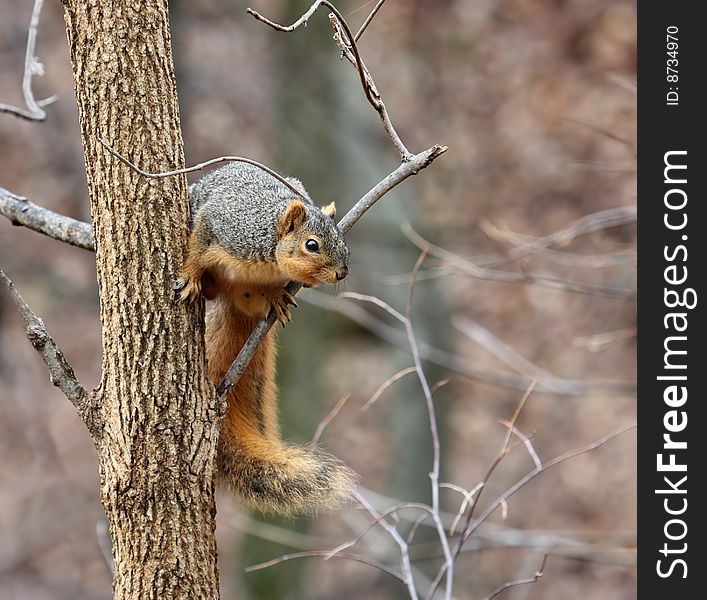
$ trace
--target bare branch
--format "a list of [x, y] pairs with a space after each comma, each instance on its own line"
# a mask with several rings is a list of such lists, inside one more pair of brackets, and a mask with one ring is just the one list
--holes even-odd
[[561, 390], [567, 387], [571, 387], [577, 382], [558, 377], [537, 366], [522, 356], [484, 327], [465, 317], [454, 317], [451, 322], [455, 328], [490, 352], [514, 370], [526, 376], [535, 380], [546, 389]]
[[403, 161], [411, 160], [412, 154], [405, 146], [393, 125], [390, 116], [374, 81], [371, 75], [362, 60], [353, 35], [346, 21], [336, 8], [329, 3], [323, 3], [333, 11], [329, 16], [330, 23], [335, 32], [334, 39], [341, 51], [343, 56], [357, 69], [364, 92], [369, 102], [378, 113], [384, 128]]
[[372, 20], [375, 16], [386, 0], [379, 0], [375, 6], [369, 14], [357, 32], [354, 37], [354, 41], [358, 41], [365, 31]]
[[[594, 442], [580, 448], [563, 454], [544, 463], [541, 468], [535, 468], [513, 485], [486, 508], [463, 532], [454, 551], [456, 558], [467, 540], [489, 516], [514, 494], [529, 482], [540, 474], [545, 472], [575, 457], [597, 449], [603, 446], [620, 435], [636, 427], [636, 423], [632, 423], [622, 427]], [[432, 593], [436, 589], [444, 575], [445, 566], [444, 564], [437, 574], [433, 582]]]
[[60, 241], [88, 250], [95, 250], [92, 229], [90, 224], [54, 212], [30, 202], [26, 198], [18, 196], [1, 187], [0, 188], [0, 213], [7, 218], [15, 225], [21, 225]]
[[416, 372], [416, 367], [412, 366], [399, 371], [381, 384], [375, 392], [362, 407], [361, 410], [364, 411], [368, 410], [378, 399], [388, 387], [406, 375]]
[[536, 451], [529, 437], [524, 434], [510, 422], [504, 419], [500, 419], [499, 422], [510, 430], [509, 432], [516, 436], [523, 442], [527, 449], [529, 454], [537, 468], [541, 468], [542, 464]]
[[403, 574], [403, 582], [406, 584], [411, 600], [417, 600], [418, 597], [413, 578], [411, 564], [408, 549], [408, 544], [402, 537], [395, 527], [386, 521], [367, 500], [360, 492], [356, 491], [351, 495], [376, 519], [375, 523], [379, 523], [390, 535], [400, 548], [401, 556], [401, 566]]
[[[265, 562], [250, 566], [245, 568], [245, 572], [251, 572], [263, 569], [290, 560], [302, 558], [319, 557], [327, 558], [331, 552], [324, 550], [311, 550], [288, 554], [282, 556]], [[380, 562], [374, 560], [361, 555], [346, 553], [337, 553], [334, 558], [342, 558], [356, 561], [375, 568], [393, 577], [399, 581], [405, 583], [404, 579], [401, 575]]]
[[[512, 248], [504, 256], [480, 257], [475, 258], [474, 261], [477, 265], [492, 266], [527, 256], [539, 250], [555, 246], [566, 246], [579, 237], [591, 233], [616, 227], [635, 224], [637, 220], [637, 206], [627, 206], [605, 210], [587, 215], [573, 222], [559, 230], [546, 236], [533, 239], [532, 243], [528, 243], [518, 248]], [[510, 234], [501, 230], [490, 223], [486, 222], [480, 225], [485, 233], [493, 239], [514, 243], [514, 238], [517, 234]]]
[[252, 165], [268, 173], [296, 194], [301, 196], [302, 192], [284, 177], [260, 162], [248, 158], [237, 156], [223, 156], [211, 159], [193, 166], [157, 173], [147, 172], [141, 169], [118, 152], [102, 139], [98, 140], [110, 154], [117, 158], [127, 166], [142, 176], [154, 179], [164, 178], [203, 170], [206, 167], [224, 162], [240, 162]]
[[[344, 233], [348, 232], [363, 215], [370, 208], [386, 193], [410, 176], [416, 174], [430, 164], [436, 158], [445, 152], [447, 148], [443, 146], [433, 146], [433, 147], [413, 157], [410, 161], [403, 163], [395, 170], [373, 188], [351, 208], [339, 223], [339, 227]], [[236, 383], [252, 358], [259, 345], [276, 320], [275, 312], [271, 312], [258, 324], [244, 345], [216, 390], [219, 398], [224, 398]], [[301, 288], [301, 284], [294, 282], [290, 282], [286, 289], [293, 297]]]
[[[424, 372], [417, 343], [409, 316], [404, 316], [392, 307], [377, 297], [354, 293], [343, 293], [341, 297], [347, 297], [376, 304], [388, 312], [404, 325], [417, 374], [424, 394], [433, 446], [433, 467], [430, 476], [432, 487], [432, 517], [437, 529], [440, 543], [444, 552], [445, 560], [446, 581], [445, 596], [447, 600], [451, 599], [453, 580], [453, 560], [444, 528], [440, 517], [439, 500], [440, 445], [434, 405], [430, 388]], [[411, 290], [408, 301], [408, 311], [412, 305], [412, 290], [414, 286], [416, 272], [425, 256], [424, 251], [413, 270], [410, 286]]]
[[[525, 392], [534, 378], [480, 365], [440, 349], [423, 341], [418, 341], [419, 351], [423, 359], [470, 378], [501, 387]], [[352, 320], [382, 339], [401, 348], [409, 350], [406, 335], [355, 303], [340, 296], [332, 296], [316, 290], [308, 290], [304, 300], [318, 307], [337, 312]], [[554, 380], [539, 381], [536, 391], [561, 395], [573, 396], [594, 395], [631, 396], [636, 394], [636, 383], [628, 381], [586, 381], [555, 378]]]
[[[431, 164], [434, 160], [447, 151], [447, 146], [436, 145], [412, 157], [408, 161], [403, 163], [373, 188], [352, 207], [339, 223], [339, 226], [345, 234], [361, 217], [372, 206], [384, 195], [410, 176], [414, 175]], [[123, 156], [107, 144], [103, 139], [98, 140], [105, 147], [108, 152], [142, 176], [150, 178], [161, 178], [198, 171], [208, 166], [222, 162], [234, 161], [247, 163], [262, 169], [280, 181], [296, 194], [302, 193], [283, 177], [268, 167], [251, 159], [235, 156], [224, 156], [208, 160], [195, 166], [158, 173], [151, 173], [143, 170]]]
[[543, 576], [545, 567], [548, 557], [547, 553], [543, 558], [541, 563], [538, 569], [532, 577], [523, 579], [516, 580], [504, 583], [491, 593], [485, 600], [491, 600], [509, 588], [521, 585], [531, 584], [537, 582], [539, 578]]
[[[423, 511], [423, 513], [430, 515], [433, 510], [427, 505], [419, 503], [403, 503], [397, 504], [385, 510], [382, 514], [378, 514], [373, 507], [367, 504], [360, 503], [374, 516], [374, 520], [358, 533], [355, 537], [348, 541], [341, 544], [329, 552], [332, 557], [339, 552], [351, 547], [358, 543], [367, 533], [377, 525], [381, 525], [390, 533], [397, 532], [396, 528], [385, 521], [387, 517], [407, 509], [415, 509]], [[406, 547], [400, 547], [404, 552], [408, 552]], [[354, 496], [361, 501], [357, 492]]]
[[302, 550], [307, 550], [314, 549], [328, 542], [322, 538], [292, 530], [259, 520], [250, 516], [245, 511], [234, 511], [233, 515], [227, 514], [226, 519], [229, 525], [244, 533], [281, 545]]
[[408, 544], [411, 544], [413, 540], [417, 530], [422, 523], [431, 515], [425, 512], [420, 515], [414, 522], [408, 533], [406, 540]]
[[[637, 220], [637, 210], [635, 206], [629, 206], [605, 210], [585, 216], [555, 232], [543, 237], [524, 235], [502, 229], [484, 219], [480, 223], [481, 229], [493, 240], [514, 245], [503, 254], [486, 254], [473, 257], [468, 260], [478, 267], [487, 267], [496, 266], [533, 255], [538, 254], [559, 264], [591, 268], [600, 268], [619, 265], [634, 261], [636, 256], [635, 249], [604, 255], [583, 255], [549, 249], [554, 246], [566, 246], [581, 236], [615, 227], [635, 224]], [[438, 278], [449, 274], [455, 270], [449, 263], [441, 266], [430, 268], [418, 274], [418, 280]], [[381, 281], [389, 285], [403, 284], [409, 282], [409, 274], [382, 276]]]
[[509, 431], [502, 447], [502, 452], [506, 451], [508, 447], [513, 429], [527, 401], [537, 384], [537, 380], [535, 378], [529, 386], [521, 398], [521, 399], [516, 407], [509, 423]]
[[[468, 529], [470, 522], [479, 503], [482, 494], [491, 477], [504, 458], [513, 450], [513, 446], [509, 446], [510, 438], [510, 431], [505, 439], [500, 451], [495, 460], [492, 462], [482, 480], [478, 483], [468, 495], [471, 500], [470, 507], [463, 526], [462, 531]], [[526, 402], [536, 385], [536, 381], [533, 380], [519, 401], [513, 413], [511, 420], [509, 424], [512, 430]], [[460, 508], [459, 512], [452, 525], [452, 529], [456, 529], [456, 526], [464, 513], [467, 498]], [[428, 594], [428, 598], [432, 596], [438, 585], [441, 580], [439, 576], [435, 578]], [[462, 549], [462, 545], [459, 541], [455, 548], [453, 561], [455, 561]], [[478, 494], [474, 495], [477, 490]]]
[[511, 250], [519, 254], [536, 255], [560, 265], [573, 267], [599, 269], [619, 266], [635, 262], [637, 255], [635, 247], [626, 250], [613, 253], [594, 255], [581, 254], [555, 250], [544, 247], [538, 238], [498, 229], [487, 223], [480, 226], [490, 238], [515, 245]]
[[72, 403], [94, 437], [98, 429], [95, 422], [95, 416], [92, 412], [88, 393], [78, 380], [72, 368], [67, 361], [64, 355], [50, 336], [42, 320], [30, 308], [12, 282], [0, 268], [0, 277], [5, 283], [20, 313], [25, 325], [27, 337], [34, 348], [41, 356], [49, 371], [51, 383], [59, 388]]
[[473, 499], [476, 492], [484, 487], [484, 481], [478, 483], [475, 487], [468, 491], [460, 486], [449, 483], [444, 483], [440, 484], [440, 487], [444, 487], [461, 493], [464, 497], [459, 509], [453, 520], [449, 529], [449, 535], [453, 536], [456, 530], [456, 527], [464, 514], [466, 508]]
[[346, 233], [358, 221], [365, 212], [383, 196], [404, 180], [430, 165], [433, 161], [447, 151], [447, 146], [436, 145], [414, 156], [408, 161], [403, 163], [394, 171], [382, 180], [352, 207], [339, 223], [341, 229]]
[[22, 86], [26, 109], [17, 107], [4, 103], [0, 103], [0, 112], [9, 113], [29, 121], [46, 121], [46, 113], [42, 108], [58, 99], [54, 96], [39, 101], [35, 100], [32, 88], [32, 78], [36, 75], [43, 76], [43, 65], [35, 58], [35, 49], [38, 24], [44, 0], [35, 0], [31, 19], [28, 30]]
[[[608, 532], [566, 532], [523, 530], [500, 524], [485, 522], [465, 544], [460, 552], [471, 552], [489, 548], [525, 548], [537, 550], [541, 552], [575, 559], [613, 564], [630, 565], [635, 564], [636, 531], [622, 532], [618, 531]], [[440, 558], [439, 544], [435, 541], [422, 543], [409, 547], [415, 559]], [[376, 506], [382, 507], [400, 504], [400, 500], [360, 487]], [[399, 519], [412, 523], [413, 530], [421, 525], [436, 527], [435, 525], [425, 523], [427, 512], [416, 518], [405, 512], [400, 512]], [[448, 530], [454, 522], [455, 515], [442, 512], [441, 515]], [[440, 487], [449, 487], [461, 493], [464, 488], [441, 483]], [[434, 555], [423, 553], [424, 548], [436, 549]], [[414, 531], [411, 530], [407, 537], [409, 544]], [[481, 484], [477, 484], [476, 491], [481, 488]]]
[[603, 350], [610, 344], [636, 337], [637, 333], [637, 328], [634, 326], [618, 330], [596, 334], [589, 336], [576, 338], [573, 342], [573, 346], [585, 347], [592, 352], [599, 352]]
[[282, 32], [291, 32], [301, 26], [307, 26], [309, 20], [323, 2], [323, 0], [316, 0], [310, 7], [301, 17], [289, 26], [284, 26], [270, 20], [248, 7], [245, 11], [256, 19], [264, 23], [276, 30]]
[[340, 411], [351, 396], [351, 394], [344, 394], [339, 400], [332, 410], [328, 414], [319, 424], [316, 430], [311, 443], [316, 445], [319, 441], [324, 430]]
[[595, 285], [568, 281], [550, 277], [534, 276], [516, 272], [495, 270], [482, 267], [449, 251], [434, 245], [423, 238], [407, 223], [402, 228], [410, 241], [421, 249], [428, 248], [429, 253], [443, 260], [475, 278], [520, 284], [531, 284], [571, 292], [593, 295], [597, 295], [626, 300], [635, 300], [635, 292], [629, 289]]
[[366, 98], [378, 113], [385, 130], [405, 163], [414, 157], [405, 146], [396, 131], [372, 77], [362, 60], [356, 44], [357, 39], [373, 18], [383, 2], [381, 1], [373, 10], [357, 35], [353, 35], [349, 26], [344, 17], [334, 5], [326, 0], [318, 0], [310, 6], [307, 12], [290, 26], [285, 26], [275, 23], [249, 8], [247, 12], [260, 21], [281, 32], [290, 32], [302, 25], [306, 26], [309, 19], [320, 6], [326, 6], [330, 11], [329, 20], [335, 32], [334, 38], [343, 55], [357, 70]]

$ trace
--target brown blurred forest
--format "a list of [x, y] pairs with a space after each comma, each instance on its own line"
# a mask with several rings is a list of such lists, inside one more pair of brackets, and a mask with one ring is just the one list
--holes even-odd
[[[617, 0], [387, 0], [359, 43], [402, 139], [415, 153], [438, 142], [450, 150], [430, 167], [389, 194], [365, 216], [349, 237], [353, 260], [350, 276], [339, 290], [373, 294], [404, 312], [410, 273], [420, 253], [403, 231], [406, 222], [431, 243], [472, 260], [494, 256], [506, 260], [495, 269], [635, 291], [635, 226], [608, 228], [514, 260], [507, 250], [535, 236], [545, 236], [597, 211], [635, 205], [636, 9], [634, 2]], [[540, 286], [479, 279], [430, 256], [421, 267], [412, 313], [417, 339], [445, 352], [423, 363], [430, 382], [447, 382], [434, 393], [442, 447], [442, 480], [471, 489], [481, 480], [498, 453], [507, 431], [498, 419], [509, 419], [524, 392], [474, 377], [471, 369], [501, 371], [538, 382], [517, 422], [544, 461], [590, 443], [635, 419], [635, 301]], [[398, 164], [398, 156], [360, 90], [356, 72], [339, 57], [324, 10], [294, 34], [277, 33], [245, 14], [248, 5], [281, 22], [290, 24], [310, 2], [201, 0], [169, 3], [187, 164], [226, 154], [248, 155], [302, 180], [320, 205], [335, 200], [341, 214]], [[16, 310], [4, 292], [0, 294], [0, 598], [30, 600], [110, 597], [109, 552], [93, 445], [69, 402], [49, 383], [46, 369], [26, 339]], [[386, 379], [412, 364], [396, 322], [380, 311], [323, 289], [304, 294], [291, 325], [282, 332], [279, 371], [283, 432], [289, 439], [306, 442], [342, 394], [351, 397], [323, 433], [322, 443], [360, 472], [364, 494], [381, 511], [398, 501], [429, 502], [432, 447], [423, 393], [413, 374], [394, 383], [367, 412], [360, 409]], [[544, 575], [536, 584], [509, 588], [503, 598], [612, 600], [635, 598], [635, 433], [628, 432], [601, 448], [540, 475], [508, 500], [507, 510], [495, 512], [457, 561], [454, 598], [484, 598], [505, 581], [531, 576], [548, 552]], [[371, 516], [354, 507], [312, 519], [280, 521], [245, 513], [224, 490], [218, 492], [218, 534], [223, 599], [407, 598], [405, 587], [385, 574], [353, 561], [304, 558], [246, 574], [244, 567], [294, 551], [334, 548], [368, 525]], [[46, 71], [34, 84], [37, 99], [56, 94], [45, 123], [31, 123], [0, 113], [0, 186], [60, 213], [89, 220], [85, 178], [61, 3], [48, 1], [42, 13], [36, 51]], [[93, 255], [0, 220], [0, 264], [43, 320], [87, 387], [99, 382], [100, 331]], [[0, 6], [0, 101], [21, 105], [21, 80], [31, 1], [4, 0]], [[421, 588], [434, 577], [442, 556], [429, 521], [419, 527], [409, 553]], [[503, 461], [484, 490], [482, 508], [534, 467], [522, 445]], [[399, 569], [398, 548], [381, 528], [373, 528], [354, 549]], [[335, 3], [356, 28], [373, 5], [362, 0]], [[440, 505], [451, 517], [458, 511], [461, 495], [444, 487]], [[405, 512], [396, 523], [405, 536], [417, 515]], [[543, 391], [543, 381], [567, 386], [565, 390]]]

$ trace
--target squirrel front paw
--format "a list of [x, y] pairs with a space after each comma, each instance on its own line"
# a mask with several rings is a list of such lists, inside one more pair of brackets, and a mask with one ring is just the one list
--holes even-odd
[[188, 300], [192, 301], [196, 299], [201, 291], [201, 282], [198, 280], [191, 279], [187, 277], [181, 277], [173, 284], [173, 289], [175, 293], [175, 299], [180, 302]]
[[291, 312], [289, 306], [297, 307], [298, 306], [292, 295], [284, 288], [271, 298], [271, 304], [272, 308], [275, 312], [277, 319], [281, 324], [284, 327], [286, 323], [291, 321]]

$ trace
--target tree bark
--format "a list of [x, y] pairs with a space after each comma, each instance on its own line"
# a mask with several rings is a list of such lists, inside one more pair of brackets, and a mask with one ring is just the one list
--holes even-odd
[[218, 598], [213, 487], [213, 468], [219, 418], [213, 387], [206, 378], [203, 337], [203, 303], [187, 306], [175, 303], [171, 287], [184, 256], [188, 226], [186, 183], [183, 176], [156, 180], [144, 179], [108, 154], [99, 142], [99, 137], [146, 170], [158, 171], [184, 164], [166, 0], [144, 0], [140, 2], [66, 0], [66, 24], [81, 128], [96, 249], [102, 329], [102, 378], [93, 398], [101, 430], [96, 437], [101, 477], [101, 499], [108, 517], [114, 552], [114, 598]]

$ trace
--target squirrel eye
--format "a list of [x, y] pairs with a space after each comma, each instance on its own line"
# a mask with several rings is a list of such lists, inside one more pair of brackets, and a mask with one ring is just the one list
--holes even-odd
[[319, 250], [319, 243], [314, 239], [308, 239], [305, 244], [305, 248], [310, 252], [318, 252]]

